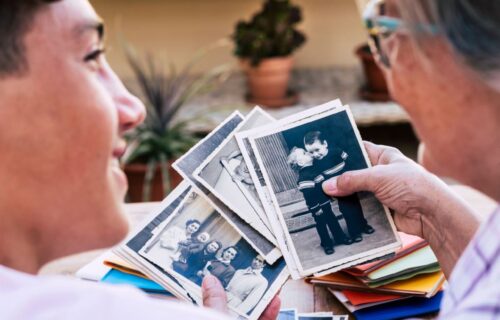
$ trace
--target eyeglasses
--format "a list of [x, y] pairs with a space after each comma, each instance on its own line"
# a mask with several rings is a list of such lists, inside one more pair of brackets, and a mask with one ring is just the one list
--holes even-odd
[[386, 13], [386, 5], [385, 0], [371, 0], [366, 6], [363, 16], [364, 22], [369, 34], [369, 42], [371, 50], [374, 55], [385, 67], [390, 68], [390, 61], [386, 51], [384, 49], [382, 42], [397, 31], [410, 30], [413, 32], [422, 32], [434, 35], [439, 33], [437, 26], [429, 24], [421, 24], [415, 25], [410, 28], [405, 24], [403, 20], [385, 15]]

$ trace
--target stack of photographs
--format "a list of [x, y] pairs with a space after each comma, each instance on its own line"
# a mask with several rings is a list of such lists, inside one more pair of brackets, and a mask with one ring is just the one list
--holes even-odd
[[168, 195], [159, 206], [114, 252], [181, 299], [198, 304], [202, 304], [201, 283], [205, 275], [212, 274], [218, 278], [226, 291], [229, 309], [241, 318], [257, 319], [290, 276], [296, 280], [311, 275], [322, 275], [391, 254], [401, 246], [394, 224], [388, 210], [379, 203], [371, 193], [360, 193], [336, 199], [324, 195], [321, 186], [324, 181], [350, 170], [357, 170], [369, 167], [370, 163], [349, 108], [336, 100], [280, 120], [275, 120], [257, 106], [247, 117], [236, 111], [172, 165], [184, 177], [184, 182]]

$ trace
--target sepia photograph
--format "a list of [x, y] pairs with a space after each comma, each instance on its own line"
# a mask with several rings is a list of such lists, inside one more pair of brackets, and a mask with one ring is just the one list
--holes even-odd
[[233, 133], [241, 122], [245, 119], [239, 112], [235, 112], [208, 135], [193, 147], [172, 165], [175, 170], [185, 179], [191, 183], [194, 187], [216, 207], [221, 214], [248, 242], [255, 250], [265, 258], [268, 263], [273, 264], [276, 260], [282, 256], [280, 250], [270, 241], [263, 236], [214, 195], [192, 175], [195, 171], [205, 160], [209, 156], [225, 141], [227, 137]]
[[[249, 171], [247, 164], [237, 143], [234, 133], [227, 137], [225, 141], [204, 161], [194, 173], [193, 176], [211, 192], [215, 196], [270, 241], [276, 245], [276, 240], [268, 226], [264, 222], [265, 216], [265, 212], [260, 200], [254, 183]], [[244, 121], [236, 128], [235, 133], [269, 124], [275, 120], [257, 106], [246, 117]]]
[[367, 168], [370, 164], [348, 107], [340, 107], [328, 112], [311, 111], [311, 117], [304, 120], [287, 124], [280, 122], [275, 126], [249, 138], [279, 217], [280, 227], [284, 229], [292, 255], [297, 262], [297, 266], [304, 276], [328, 270], [355, 261], [364, 261], [384, 255], [401, 246], [390, 214], [371, 193], [359, 193], [339, 198], [331, 198], [322, 191], [322, 182], [348, 171]]
[[170, 215], [157, 215], [136, 237], [146, 236], [150, 238], [137, 253], [155, 266], [158, 272], [167, 272], [179, 280], [194, 297], [201, 297], [201, 284], [204, 276], [210, 274], [218, 278], [225, 290], [228, 300], [228, 306], [234, 311], [251, 319], [256, 319], [288, 278], [288, 273], [284, 259], [280, 259], [272, 265], [267, 264], [264, 258], [254, 250], [205, 198], [190, 189]]

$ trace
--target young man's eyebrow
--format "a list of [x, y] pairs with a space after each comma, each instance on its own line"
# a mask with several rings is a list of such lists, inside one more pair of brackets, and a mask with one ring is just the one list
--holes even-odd
[[78, 25], [75, 29], [75, 34], [79, 36], [80, 36], [88, 32], [97, 32], [98, 34], [99, 40], [102, 41], [104, 37], [104, 31], [105, 31], [103, 22], [99, 20], [94, 20], [96, 21], [88, 21]]

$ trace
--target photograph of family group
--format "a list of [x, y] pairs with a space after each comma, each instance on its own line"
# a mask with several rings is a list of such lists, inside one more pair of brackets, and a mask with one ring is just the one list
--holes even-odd
[[272, 266], [266, 263], [264, 258], [256, 252], [226, 220], [213, 208], [208, 201], [195, 192], [191, 192], [183, 201], [177, 210], [167, 219], [159, 224], [152, 232], [152, 238], [140, 249], [139, 254], [163, 270], [172, 274], [184, 284], [187, 290], [190, 286], [195, 295], [200, 293], [202, 280], [205, 275], [210, 274], [218, 278], [225, 290], [228, 298], [228, 305], [241, 314], [250, 315], [261, 304], [269, 300], [284, 282], [288, 276], [284, 259], [277, 260]]
[[399, 245], [399, 241], [388, 212], [371, 194], [361, 193], [339, 198], [328, 197], [322, 190], [322, 183], [347, 171], [366, 168], [369, 164], [362, 150], [361, 142], [354, 129], [347, 112], [335, 110], [303, 121], [286, 126], [280, 125], [252, 138], [254, 148], [270, 190], [275, 200], [275, 205], [302, 270], [318, 270], [353, 260], [376, 251], [382, 252]]

